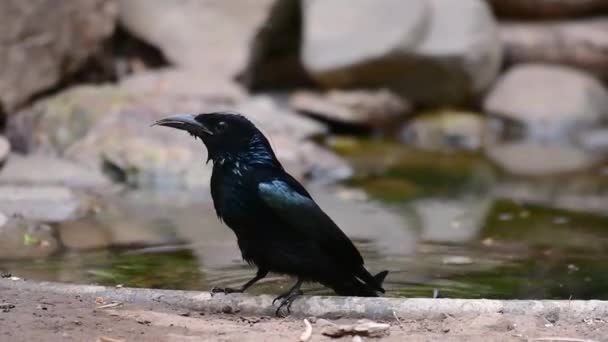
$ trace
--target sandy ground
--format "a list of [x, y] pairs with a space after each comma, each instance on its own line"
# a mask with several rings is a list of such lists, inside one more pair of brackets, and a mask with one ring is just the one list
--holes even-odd
[[[245, 317], [238, 315], [203, 315], [197, 312], [186, 311], [159, 303], [144, 305], [126, 304], [108, 308], [99, 308], [107, 300], [89, 295], [68, 295], [19, 289], [4, 289], [0, 294], [0, 341], [197, 341], [298, 341], [304, 329], [304, 322], [300, 319], [265, 317]], [[496, 314], [462, 317], [447, 316], [434, 320], [391, 320], [388, 336], [377, 338], [363, 337], [363, 340], [401, 341], [550, 341], [549, 337], [556, 341], [608, 341], [608, 321], [599, 319], [570, 320], [566, 317], [553, 322], [543, 318], [495, 313]], [[310, 318], [314, 322], [310, 341], [353, 340], [352, 336], [333, 339], [321, 334], [327, 322]], [[356, 322], [347, 319], [331, 321], [340, 324]]]

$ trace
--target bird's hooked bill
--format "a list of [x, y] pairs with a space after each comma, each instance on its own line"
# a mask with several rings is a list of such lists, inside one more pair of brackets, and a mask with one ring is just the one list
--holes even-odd
[[151, 126], [163, 126], [170, 127], [178, 129], [185, 130], [191, 133], [197, 133], [201, 132], [209, 135], [213, 135], [212, 131], [204, 125], [195, 119], [195, 115], [191, 114], [179, 114], [171, 116], [158, 120]]

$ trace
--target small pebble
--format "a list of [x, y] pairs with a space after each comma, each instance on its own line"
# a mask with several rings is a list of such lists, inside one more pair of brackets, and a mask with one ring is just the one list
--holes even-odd
[[473, 260], [469, 257], [465, 256], [448, 256], [443, 258], [442, 263], [448, 265], [465, 265], [472, 264]]
[[565, 224], [569, 222], [569, 219], [567, 217], [563, 217], [559, 216], [561, 217], [556, 217], [553, 219], [553, 223], [556, 224], [560, 225]]
[[499, 215], [498, 218], [501, 221], [509, 221], [513, 219], [513, 215], [510, 213], [503, 213]]

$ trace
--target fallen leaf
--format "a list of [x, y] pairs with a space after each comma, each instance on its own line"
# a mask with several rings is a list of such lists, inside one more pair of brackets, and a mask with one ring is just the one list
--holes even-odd
[[312, 332], [312, 326], [308, 319], [304, 319], [305, 329], [305, 330], [300, 337], [300, 341], [302, 342], [306, 342], [307, 341], [311, 338]]

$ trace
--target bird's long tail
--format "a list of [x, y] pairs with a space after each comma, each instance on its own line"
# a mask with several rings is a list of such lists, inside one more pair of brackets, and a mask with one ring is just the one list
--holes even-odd
[[376, 297], [385, 292], [382, 286], [382, 284], [389, 271], [383, 271], [373, 276], [366, 270], [362, 267], [362, 271], [358, 272], [355, 276], [348, 278], [341, 278], [337, 281], [333, 281], [330, 283], [325, 285], [332, 288], [338, 295], [345, 296]]

